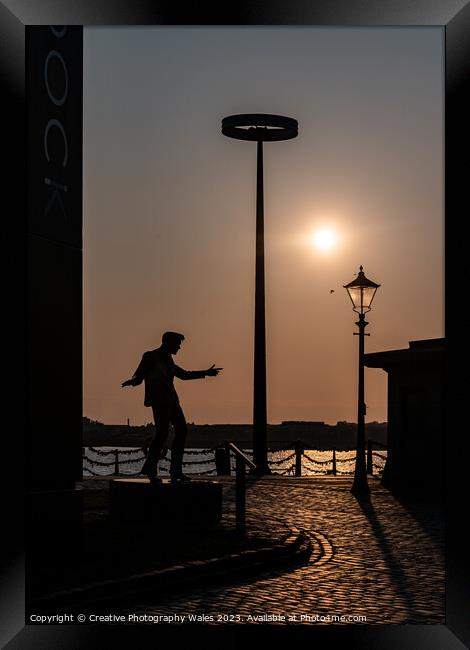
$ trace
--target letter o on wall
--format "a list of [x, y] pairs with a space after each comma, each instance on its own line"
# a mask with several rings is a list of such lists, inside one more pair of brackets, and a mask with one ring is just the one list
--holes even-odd
[[61, 27], [63, 28], [59, 29], [55, 26], [50, 26], [50, 28], [53, 34], [58, 38], [62, 38], [65, 34], [67, 30], [67, 26], [63, 26]]
[[[67, 68], [64, 60], [61, 54], [55, 50], [51, 50], [46, 59], [44, 69], [44, 75], [45, 83], [48, 95], [51, 101], [57, 106], [62, 106], [65, 102], [67, 98], [68, 92], [68, 77]], [[64, 72], [65, 88], [62, 97], [56, 97], [52, 92], [50, 87], [48, 75], [49, 67], [49, 63], [53, 58], [57, 58], [60, 62], [62, 66]]]

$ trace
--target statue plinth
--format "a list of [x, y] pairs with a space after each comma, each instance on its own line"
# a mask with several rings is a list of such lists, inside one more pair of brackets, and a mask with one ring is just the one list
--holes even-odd
[[131, 522], [146, 523], [157, 526], [170, 526], [174, 528], [196, 528], [216, 525], [222, 517], [222, 485], [214, 481], [195, 481], [172, 484], [169, 479], [153, 486], [148, 479], [131, 478], [113, 479], [110, 483], [110, 514], [113, 519]]

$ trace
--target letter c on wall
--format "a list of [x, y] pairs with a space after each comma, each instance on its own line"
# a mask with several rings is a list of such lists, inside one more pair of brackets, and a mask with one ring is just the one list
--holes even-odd
[[50, 130], [54, 127], [58, 128], [61, 133], [63, 137], [64, 143], [64, 155], [62, 163], [63, 167], [65, 167], [67, 163], [68, 159], [68, 148], [67, 137], [64, 129], [61, 123], [56, 119], [50, 119], [47, 124], [45, 129], [44, 136], [44, 149], [46, 157], [48, 162], [50, 162], [50, 158], [48, 148], [48, 135]]

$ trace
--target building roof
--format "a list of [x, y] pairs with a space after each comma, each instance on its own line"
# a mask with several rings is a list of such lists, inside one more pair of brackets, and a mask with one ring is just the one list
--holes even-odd
[[394, 367], [411, 363], [435, 363], [441, 361], [443, 358], [445, 347], [445, 338], [432, 339], [409, 341], [409, 348], [381, 352], [369, 353], [364, 355], [364, 363], [366, 367], [371, 367], [382, 368], [386, 370], [391, 367]]

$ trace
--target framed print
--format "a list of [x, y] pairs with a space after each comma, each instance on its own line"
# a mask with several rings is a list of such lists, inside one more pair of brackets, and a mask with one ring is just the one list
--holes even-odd
[[[374, 648], [462, 648], [470, 643], [462, 511], [467, 489], [458, 458], [463, 458], [464, 383], [457, 380], [453, 361], [464, 362], [466, 323], [451, 292], [465, 277], [466, 245], [460, 218], [465, 212], [468, 172], [459, 155], [467, 148], [470, 9], [467, 2], [337, 2], [184, 10], [148, 2], [99, 3], [4, 0], [0, 4], [0, 41], [5, 129], [3, 192], [9, 235], [6, 303], [13, 322], [11, 393], [5, 451], [7, 547], [4, 553], [3, 647], [91, 647], [94, 634], [152, 637], [156, 623], [182, 636], [189, 628], [209, 637], [229, 633], [234, 640], [270, 629], [282, 638]], [[150, 596], [137, 599], [134, 619], [127, 619], [126, 603], [78, 613], [72, 595], [40, 611], [33, 596], [52, 565], [66, 569], [81, 550], [84, 504], [83, 475], [100, 477], [101, 467], [133, 463], [100, 443], [83, 442], [84, 415], [90, 430], [122, 435], [110, 426], [117, 421], [136, 424], [144, 466], [110, 489], [111, 507], [134, 516], [148, 497], [171, 488], [172, 509], [183, 508], [179, 490], [193, 490], [185, 517], [204, 517], [236, 485], [238, 534], [245, 531], [245, 470], [250, 468], [258, 507], [273, 512], [283, 499], [291, 506], [288, 524], [295, 551], [334, 571], [342, 556], [356, 569], [334, 575], [318, 571], [322, 615], [338, 607], [342, 619], [313, 619], [312, 577], [273, 568], [277, 583], [263, 582], [264, 573], [209, 586], [198, 595], [195, 583], [155, 605]], [[400, 531], [402, 500], [397, 487], [406, 483], [428, 493], [438, 484], [445, 522], [423, 521], [409, 508]], [[186, 431], [191, 440], [217, 434], [214, 463], [191, 482], [182, 466], [205, 462], [197, 456], [183, 459]], [[314, 473], [329, 462], [325, 484], [341, 486], [328, 506], [320, 505], [321, 492], [302, 494], [305, 466]], [[374, 458], [388, 462], [375, 503], [369, 499], [366, 473], [373, 474]], [[362, 588], [371, 621], [343, 617], [353, 592], [359, 600]], [[388, 416], [388, 458], [365, 442]], [[351, 536], [345, 549], [326, 526], [342, 511]], [[362, 525], [367, 525], [370, 558], [360, 566], [353, 551]], [[349, 446], [356, 452], [351, 491], [340, 470]], [[383, 374], [364, 388], [364, 366], [388, 372], [388, 404]], [[301, 439], [309, 429], [313, 440], [328, 439], [315, 459]], [[236, 482], [211, 481], [230, 467], [230, 453], [238, 463]], [[434, 381], [434, 362], [440, 366], [431, 411], [422, 386]], [[104, 570], [95, 581], [119, 591], [124, 585]], [[253, 421], [252, 447], [243, 446], [245, 431], [243, 423]], [[427, 473], [416, 466], [422, 444], [426, 446]], [[259, 488], [265, 475], [273, 482], [265, 502]], [[374, 586], [374, 565], [383, 563], [382, 582]], [[267, 455], [268, 437], [285, 456]], [[172, 378], [209, 380], [178, 384], [180, 404]], [[350, 419], [354, 419], [354, 443], [345, 444]], [[357, 332], [347, 314], [350, 306], [359, 316]], [[438, 562], [444, 524], [445, 567]], [[414, 558], [420, 567], [408, 581]], [[382, 610], [390, 602], [390, 623]], [[277, 484], [270, 475], [285, 472]]]

